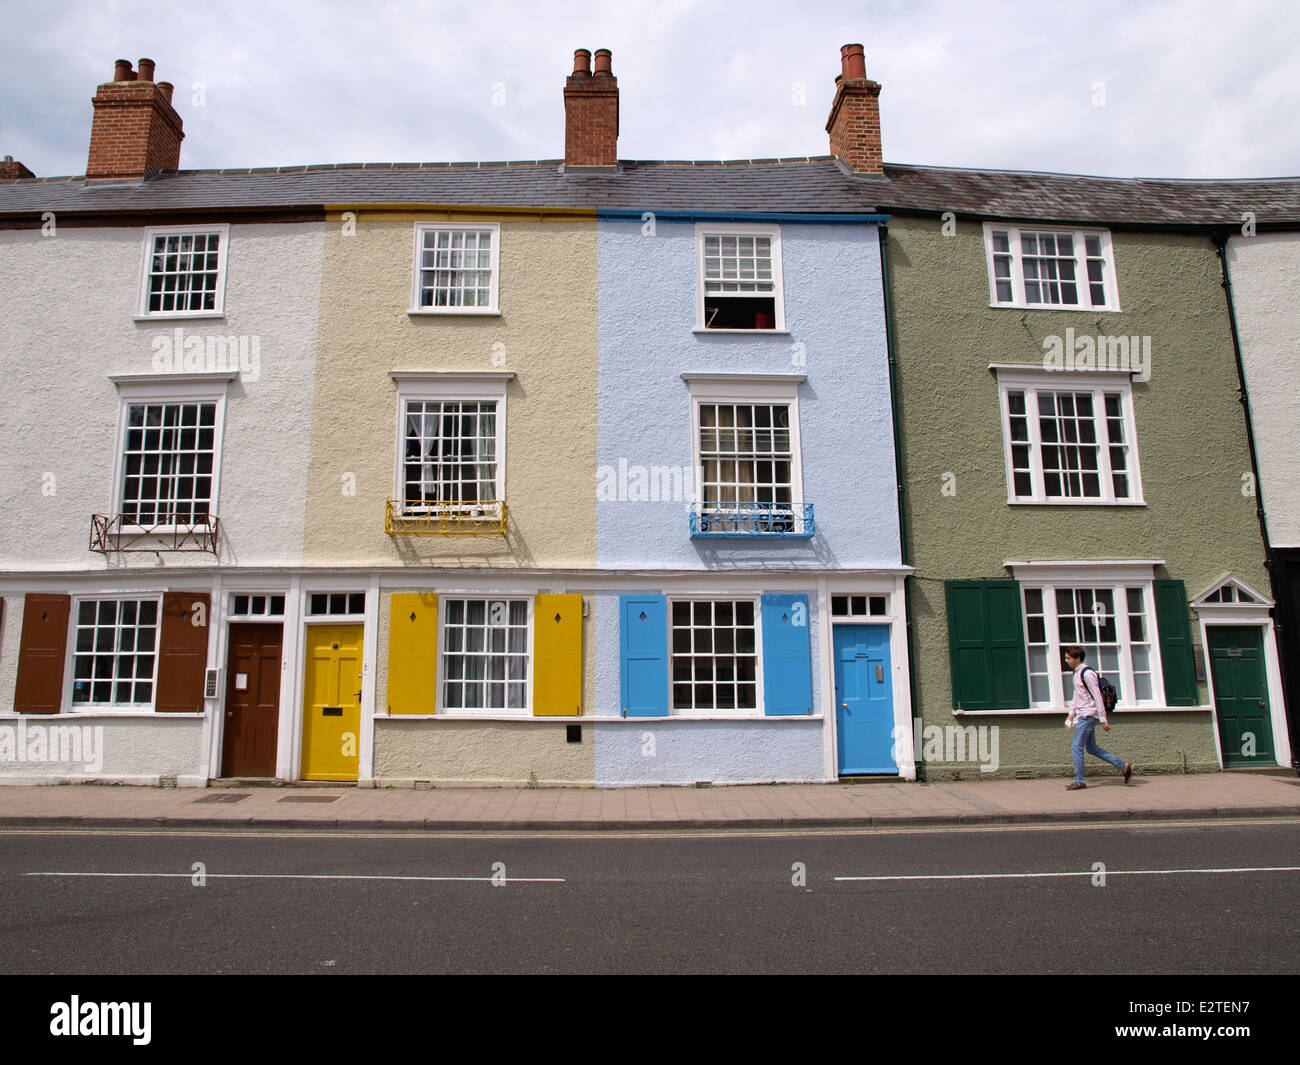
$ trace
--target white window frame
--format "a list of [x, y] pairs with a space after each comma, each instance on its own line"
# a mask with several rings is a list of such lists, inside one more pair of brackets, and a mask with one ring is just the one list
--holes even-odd
[[[136, 320], [157, 320], [219, 318], [224, 317], [224, 293], [226, 282], [230, 227], [225, 223], [199, 226], [167, 226], [146, 228], [145, 232]], [[155, 237], [175, 235], [205, 235], [216, 232], [219, 236], [217, 277], [213, 310], [151, 311], [149, 307], [149, 284], [151, 273], [152, 248]]]
[[[1063, 646], [1060, 642], [1055, 593], [1058, 589], [1105, 588], [1111, 591], [1113, 604], [1125, 604], [1125, 609], [1116, 611], [1116, 635], [1120, 650], [1120, 668], [1117, 687], [1121, 694], [1115, 709], [1143, 711], [1168, 709], [1164, 690], [1160, 638], [1154, 594], [1155, 567], [1164, 564], [1163, 560], [1081, 560], [1044, 562], [1004, 562], [1020, 585], [1026, 677], [1031, 711], [1064, 712], [1073, 698], [1073, 691], [1065, 691]], [[1150, 656], [1152, 699], [1141, 702], [1134, 701], [1135, 684], [1132, 666], [1132, 645], [1126, 592], [1128, 588], [1141, 588]], [[1032, 695], [1032, 672], [1029, 654], [1031, 644], [1025, 594], [1028, 590], [1041, 590], [1044, 603], [1043, 614], [1047, 637], [1049, 700], [1035, 702]], [[1100, 664], [1089, 659], [1085, 663], [1106, 675]]]
[[[535, 666], [535, 593], [502, 591], [496, 592], [446, 590], [439, 591], [435, 689], [435, 714], [442, 717], [463, 718], [502, 717], [524, 719], [533, 717]], [[489, 604], [495, 600], [503, 601], [522, 600], [526, 602], [527, 616], [527, 667], [525, 681], [525, 705], [523, 709], [482, 707], [483, 708], [446, 707], [444, 695], [447, 677], [445, 651], [448, 614], [446, 603], [452, 600], [480, 600]]]
[[[107, 592], [102, 594], [88, 593], [72, 597], [69, 619], [64, 667], [63, 701], [62, 712], [95, 715], [156, 713], [158, 680], [160, 662], [163, 624], [163, 597], [161, 593], [143, 591], [139, 592]], [[151, 601], [157, 604], [157, 617], [154, 654], [154, 666], [151, 682], [152, 700], [148, 703], [77, 703], [74, 696], [76, 649], [79, 607], [86, 602], [99, 602], [108, 600], [142, 602]]]
[[[766, 718], [765, 706], [762, 601], [762, 595], [740, 593], [730, 594], [723, 592], [694, 593], [686, 591], [668, 593], [666, 612], [668, 663], [668, 701], [669, 715], [688, 719], [714, 717]], [[679, 602], [689, 603], [699, 601], [726, 602], [748, 602], [753, 604], [754, 613], [756, 676], [755, 691], [756, 705], [752, 708], [678, 708], [673, 695], [673, 605]]]
[[[309, 587], [302, 590], [301, 616], [307, 624], [360, 624], [365, 622], [366, 603], [368, 598], [366, 590], [362, 588]], [[349, 597], [360, 595], [363, 600], [362, 609], [358, 611], [350, 610], [350, 603], [345, 599], [343, 611], [330, 611], [328, 602], [326, 611], [322, 613], [314, 613], [311, 609], [311, 600], [314, 595], [323, 595], [328, 597], [335, 595], [343, 595]]]
[[[696, 333], [736, 333], [748, 335], [760, 335], [786, 332], [784, 309], [780, 226], [775, 224], [701, 223], [695, 225], [695, 236], [697, 256], [697, 306]], [[753, 236], [770, 238], [771, 243], [774, 314], [774, 329], [716, 329], [708, 327], [705, 318], [706, 287], [705, 280], [705, 237], [713, 235], [726, 236]], [[767, 298], [737, 293], [734, 298]]]
[[437, 514], [463, 511], [468, 504], [456, 502], [428, 505], [408, 512], [406, 508], [405, 483], [406, 405], [408, 401], [449, 401], [496, 402], [496, 500], [506, 502], [506, 433], [508, 384], [514, 377], [513, 372], [466, 374], [410, 371], [394, 371], [390, 375], [397, 384], [397, 417], [393, 499], [398, 500], [403, 514]]
[[[209, 511], [209, 518], [219, 517], [220, 482], [224, 437], [224, 421], [227, 385], [237, 374], [232, 372], [215, 374], [143, 375], [134, 379], [127, 377], [112, 377], [118, 389], [119, 397], [118, 431], [113, 469], [112, 515], [124, 515], [125, 497], [125, 454], [128, 429], [128, 410], [131, 405], [215, 402], [213, 452], [213, 467]], [[123, 533], [142, 532], [146, 527], [156, 534], [169, 533], [191, 526], [161, 525], [148, 527], [123, 523]]]
[[[288, 606], [288, 591], [276, 589], [236, 589], [225, 592], [227, 608], [226, 620], [239, 623], [248, 622], [275, 622], [284, 620]], [[235, 608], [236, 597], [258, 597], [266, 599], [266, 610], [260, 613], [247, 612], [237, 612]], [[271, 611], [272, 598], [276, 596], [282, 597], [286, 601], [279, 612]]]
[[[500, 259], [501, 225], [493, 222], [474, 223], [416, 222], [415, 226], [410, 315], [440, 315], [469, 316], [499, 315]], [[422, 256], [424, 237], [427, 232], [448, 231], [485, 231], [492, 231], [492, 242], [490, 260], [491, 279], [490, 288], [490, 302], [488, 306], [453, 306], [449, 307], [421, 306], [420, 300], [421, 290]]]
[[[990, 367], [997, 375], [1008, 504], [1084, 506], [1145, 506], [1142, 484], [1131, 380], [1132, 371], [1082, 371], [1062, 372], [1044, 368], [995, 364]], [[1108, 435], [1097, 441], [1101, 495], [1094, 497], [1050, 497], [1046, 495], [1038, 410], [1036, 396], [1039, 391], [1062, 392], [1091, 392], [1095, 418], [1103, 435], [1107, 432], [1104, 396], [1106, 392], [1120, 393], [1126, 447], [1128, 452], [1130, 495], [1124, 498], [1116, 497], [1113, 484]], [[1026, 418], [1029, 433], [1031, 496], [1016, 495], [1010, 423], [1009, 394], [1014, 391], [1026, 392]]]
[[[1050, 225], [1013, 225], [988, 222], [983, 225], [990, 301], [990, 307], [1056, 311], [1094, 311], [1117, 312], [1121, 310], [1119, 298], [1113, 246], [1109, 230], [1090, 228], [1077, 229]], [[1069, 236], [1073, 238], [1075, 271], [1080, 300], [1079, 304], [1047, 303], [1031, 303], [1027, 301], [1021, 254], [1020, 236], [1022, 232]], [[998, 300], [994, 262], [993, 231], [1008, 232], [1011, 282], [1013, 298], [1011, 302]], [[1088, 275], [1085, 237], [1099, 237], [1106, 302], [1100, 306], [1091, 304]]]
[[[798, 396], [799, 385], [807, 378], [803, 375], [741, 375], [720, 375], [687, 373], [681, 375], [689, 386], [691, 405], [691, 441], [693, 464], [696, 471], [696, 481], [692, 495], [699, 498], [703, 493], [703, 469], [700, 434], [700, 408], [702, 404], [731, 403], [786, 404], [790, 411], [791, 462], [791, 506], [804, 504]], [[706, 500], [695, 497], [692, 502], [703, 504]]]

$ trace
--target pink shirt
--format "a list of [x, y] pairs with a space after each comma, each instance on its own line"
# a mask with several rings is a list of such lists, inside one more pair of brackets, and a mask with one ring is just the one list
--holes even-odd
[[[1082, 662], [1074, 671], [1074, 691], [1068, 720], [1075, 720], [1086, 717], [1097, 717], [1102, 725], [1107, 721], [1096, 670]], [[1086, 670], [1086, 682], [1084, 678]]]

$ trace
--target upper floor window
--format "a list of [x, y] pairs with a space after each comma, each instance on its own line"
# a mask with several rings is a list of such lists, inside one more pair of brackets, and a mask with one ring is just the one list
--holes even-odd
[[990, 224], [984, 226], [992, 305], [1027, 308], [1083, 309], [1117, 311], [1119, 307], [1110, 234], [1105, 231], [1041, 229]]
[[498, 314], [499, 246], [500, 226], [496, 224], [476, 224], [416, 223], [412, 313]]
[[128, 403], [126, 407], [126, 428], [122, 459], [121, 512], [125, 524], [143, 526], [205, 524], [213, 511], [216, 458], [216, 431], [217, 401]]
[[223, 314], [226, 254], [230, 229], [226, 224], [202, 227], [167, 227], [151, 228], [146, 231], [140, 312], [141, 317], [215, 317]]
[[693, 401], [694, 455], [700, 499], [692, 505], [690, 517], [691, 536], [782, 536], [811, 537], [814, 533], [811, 508], [802, 498], [799, 450], [796, 377], [752, 378], [687, 374]]
[[397, 373], [399, 418], [396, 482], [397, 496], [388, 502], [386, 531], [422, 535], [504, 532], [506, 520], [505, 497], [505, 450], [506, 390], [511, 374], [444, 374], [436, 373]]
[[404, 464], [404, 497], [407, 507], [435, 504], [480, 503], [498, 500], [497, 425], [497, 400], [455, 400], [409, 399], [405, 401], [406, 434]]
[[781, 274], [780, 236], [778, 226], [758, 226], [699, 224], [696, 228], [699, 280], [698, 328], [705, 330], [785, 330]]
[[1024, 371], [999, 371], [1009, 503], [1143, 503], [1130, 384], [1127, 374], [1061, 373], [1028, 369]]

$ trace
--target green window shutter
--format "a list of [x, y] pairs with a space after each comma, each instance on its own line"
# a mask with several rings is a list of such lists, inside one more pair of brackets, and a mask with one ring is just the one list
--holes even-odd
[[1169, 706], [1198, 706], [1198, 696], [1193, 649], [1188, 612], [1188, 602], [1184, 582], [1180, 580], [1155, 580], [1154, 584], [1157, 624], [1160, 645], [1166, 701]]
[[954, 708], [965, 710], [1019, 709], [1029, 706], [1027, 666], [1019, 584], [1015, 580], [945, 581]]

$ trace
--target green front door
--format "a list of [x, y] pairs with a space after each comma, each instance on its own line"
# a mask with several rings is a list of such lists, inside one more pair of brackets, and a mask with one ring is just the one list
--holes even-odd
[[1275, 764], [1261, 629], [1257, 626], [1207, 626], [1212, 678], [1221, 747], [1225, 767]]

